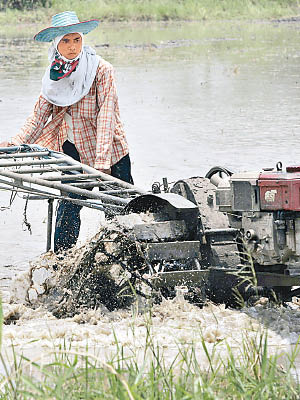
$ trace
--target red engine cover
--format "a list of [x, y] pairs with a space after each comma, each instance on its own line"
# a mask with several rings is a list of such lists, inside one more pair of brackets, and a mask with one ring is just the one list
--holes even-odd
[[275, 171], [268, 171], [262, 172], [259, 176], [258, 184], [260, 192], [260, 206], [261, 210], [283, 210], [300, 211], [300, 167], [286, 167], [289, 172]]

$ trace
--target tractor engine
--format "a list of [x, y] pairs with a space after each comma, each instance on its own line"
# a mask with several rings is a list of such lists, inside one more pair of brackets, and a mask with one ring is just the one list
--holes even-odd
[[246, 253], [250, 255], [255, 265], [271, 271], [279, 270], [287, 275], [300, 275], [300, 166], [292, 166], [283, 171], [281, 163], [277, 163], [277, 169], [265, 169], [261, 172], [254, 172], [236, 173], [226, 177], [216, 174], [211, 176], [211, 181], [216, 187], [216, 204], [219, 210], [227, 214], [231, 227], [239, 229], [241, 234], [241, 240]]

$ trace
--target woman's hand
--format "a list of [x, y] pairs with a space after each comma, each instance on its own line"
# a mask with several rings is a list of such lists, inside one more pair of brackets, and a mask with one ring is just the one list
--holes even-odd
[[13, 146], [15, 145], [7, 141], [5, 141], [0, 143], [0, 147], [8, 147]]

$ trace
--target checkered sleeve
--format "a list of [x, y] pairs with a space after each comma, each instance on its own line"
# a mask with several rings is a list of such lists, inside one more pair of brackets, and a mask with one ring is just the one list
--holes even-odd
[[112, 153], [114, 133], [116, 124], [116, 112], [115, 105], [117, 102], [117, 96], [113, 68], [110, 63], [104, 62], [99, 70], [97, 80], [97, 100], [99, 108], [97, 119], [96, 156], [94, 166], [97, 169], [109, 169], [111, 166]]
[[43, 129], [52, 113], [52, 104], [45, 99], [41, 96], [40, 96], [37, 101], [34, 107], [34, 110], [32, 114], [26, 121], [19, 134], [18, 134], [10, 140], [13, 144], [18, 145], [23, 143], [34, 144], [41, 135], [43, 131]]

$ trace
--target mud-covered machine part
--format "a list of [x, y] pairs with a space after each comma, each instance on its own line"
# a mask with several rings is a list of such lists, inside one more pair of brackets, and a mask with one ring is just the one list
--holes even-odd
[[200, 244], [200, 254], [199, 263], [202, 269], [208, 271], [205, 289], [206, 291], [206, 298], [218, 303], [225, 303], [229, 305], [236, 305], [236, 299], [231, 289], [236, 286], [241, 283], [234, 273], [237, 267], [240, 263], [240, 257], [238, 251], [238, 238], [239, 232], [237, 229], [231, 228], [227, 216], [223, 213], [216, 210], [215, 201], [215, 191], [216, 187], [211, 183], [209, 178], [199, 177], [195, 177], [189, 179], [177, 181], [171, 191], [186, 198], [196, 204], [199, 211], [197, 231], [197, 238]]
[[224, 213], [228, 219], [229, 226], [239, 231], [236, 241], [240, 262], [236, 267], [240, 282], [248, 275], [250, 280], [246, 291], [243, 287], [240, 292], [246, 299], [254, 294], [266, 296], [278, 301], [289, 301], [294, 296], [299, 296], [300, 272], [300, 202], [299, 198], [300, 176], [300, 166], [287, 166], [284, 171], [279, 161], [274, 168], [267, 168], [254, 172], [245, 172], [233, 173], [221, 167], [213, 167], [206, 176], [215, 185], [215, 207], [218, 212]]
[[[233, 305], [235, 300], [232, 294], [232, 287], [236, 286], [238, 282], [237, 276], [226, 272], [235, 271], [240, 262], [240, 258], [237, 250], [238, 230], [230, 227], [227, 216], [223, 213], [216, 210], [215, 203], [215, 187], [208, 178], [196, 177], [176, 182], [169, 193], [145, 195], [138, 197], [131, 201], [126, 208], [127, 212], [152, 212], [156, 219], [154, 223], [138, 227], [136, 234], [138, 241], [146, 242], [145, 247], [151, 249], [145, 253], [150, 256], [150, 261], [155, 271], [151, 279], [152, 283], [167, 296], [173, 296], [179, 288], [185, 291], [185, 297], [199, 304], [203, 304], [208, 299]], [[165, 231], [158, 230], [164, 226]], [[153, 253], [153, 248], [158, 249]]]
[[[170, 213], [170, 205], [164, 204], [160, 199], [154, 208], [150, 197], [151, 210], [165, 216], [165, 220], [172, 221], [180, 220], [185, 223], [187, 231], [175, 244], [172, 235], [163, 239], [165, 248], [175, 245], [182, 248], [179, 252], [182, 256], [180, 260], [176, 258], [176, 253], [166, 261], [161, 253], [160, 263], [164, 265], [153, 277], [153, 281], [159, 283], [168, 295], [182, 285], [187, 288], [186, 296], [199, 302], [209, 299], [219, 303], [235, 306], [253, 297], [266, 296], [275, 301], [287, 301], [300, 294], [300, 254], [300, 243], [298, 248], [300, 229], [300, 204], [295, 203], [284, 207], [284, 200], [274, 200], [275, 206], [270, 203], [279, 191], [278, 186], [289, 185], [285, 193], [293, 192], [300, 184], [300, 169], [288, 167], [287, 173], [278, 168], [278, 163], [271, 176], [261, 173], [234, 174], [224, 167], [213, 167], [205, 177], [194, 177], [176, 182], [170, 191], [174, 194], [179, 195], [197, 206], [197, 216], [194, 209], [187, 219], [176, 207]], [[192, 255], [187, 254], [185, 246], [187, 240], [192, 241], [199, 250]], [[132, 202], [143, 202], [143, 211], [147, 210], [147, 199], [142, 197]], [[299, 177], [294, 174], [299, 171]], [[286, 199], [285, 204], [290, 202]]]
[[[282, 191], [299, 193], [300, 179], [300, 170], [291, 168], [285, 172], [279, 169], [266, 173], [255, 173], [235, 174], [223, 167], [213, 167], [206, 176], [180, 180], [169, 190], [167, 180], [163, 181], [164, 193], [160, 193], [160, 185], [155, 185], [150, 193], [77, 162], [63, 154], [36, 146], [23, 145], [12, 148], [0, 148], [0, 188], [23, 192], [27, 199], [45, 199], [49, 201], [47, 250], [51, 245], [52, 204], [54, 199], [61, 199], [102, 211], [111, 216], [135, 213], [148, 213], [152, 215], [152, 221], [133, 225], [134, 237], [142, 249], [148, 268], [148, 277], [151, 287], [167, 296], [172, 296], [181, 289], [187, 298], [202, 305], [208, 298], [216, 302], [224, 302], [230, 305], [237, 304], [232, 288], [238, 287], [244, 299], [254, 294], [267, 294], [273, 290], [286, 300], [300, 291], [290, 289], [294, 286], [300, 286], [300, 205], [296, 201], [299, 196], [293, 195], [291, 204]], [[254, 257], [253, 270], [247, 268], [248, 258], [244, 256], [248, 251]], [[81, 199], [73, 199], [69, 193], [79, 194]], [[85, 190], [99, 186], [100, 192]], [[254, 270], [256, 277], [252, 280], [251, 274]], [[263, 236], [266, 229], [269, 236]], [[279, 199], [278, 192], [283, 193]]]

